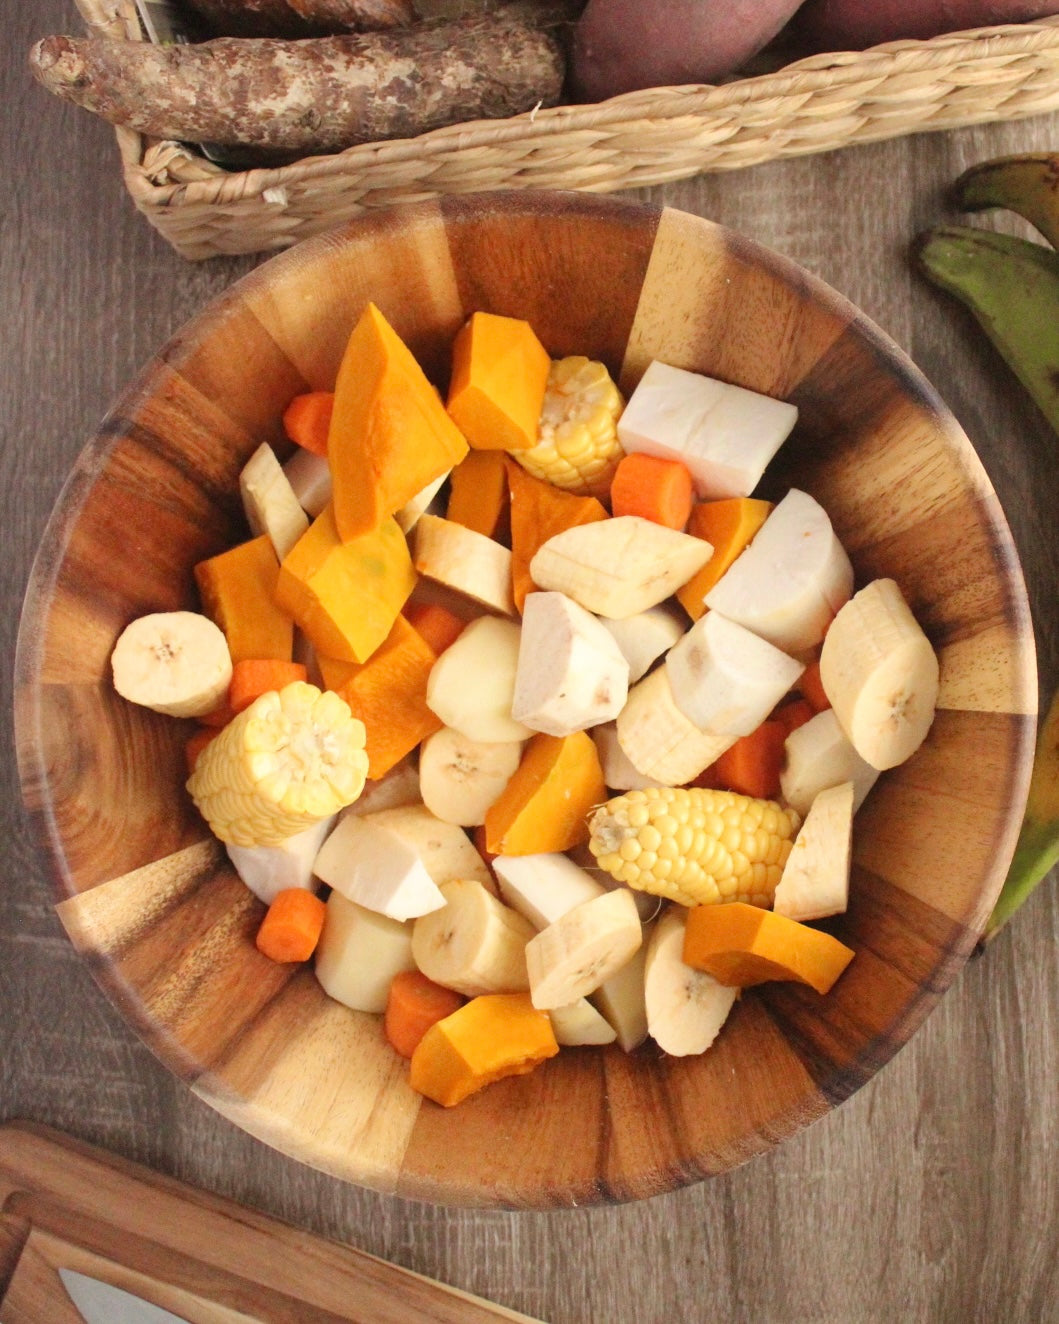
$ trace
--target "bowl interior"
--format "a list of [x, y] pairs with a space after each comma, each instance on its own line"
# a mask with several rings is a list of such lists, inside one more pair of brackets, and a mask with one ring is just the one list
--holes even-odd
[[[526, 1206], [600, 1202], [647, 1196], [738, 1164], [825, 1112], [871, 1077], [922, 1021], [975, 945], [1002, 881], [1021, 819], [1032, 753], [1036, 688], [1032, 633], [1017, 555], [995, 495], [965, 435], [917, 371], [878, 329], [820, 281], [750, 242], [694, 216], [584, 196], [507, 194], [431, 203], [365, 219], [267, 262], [208, 307], [163, 349], [109, 414], [72, 473], [41, 545], [24, 609], [17, 664], [18, 749], [24, 790], [54, 863], [61, 920], [106, 989], [163, 1061], [221, 1113], [283, 1152], [351, 1181], [405, 1196], [462, 1204]], [[262, 439], [283, 447], [280, 412], [296, 391], [331, 387], [351, 326], [368, 298], [376, 302], [442, 388], [453, 334], [471, 310], [482, 309], [529, 319], [551, 354], [602, 357], [628, 392], [653, 357], [797, 402], [800, 422], [767, 476], [771, 489], [799, 485], [824, 503], [863, 581], [886, 573], [898, 581], [942, 658], [941, 706], [929, 740], [908, 763], [882, 777], [857, 819], [851, 909], [828, 925], [858, 956], [828, 998], [794, 985], [766, 985], [743, 996], [714, 1048], [700, 1058], [670, 1059], [652, 1050], [568, 1050], [532, 1075], [499, 1083], [451, 1111], [414, 1096], [374, 1017], [355, 1014], [326, 998], [310, 971], [272, 965], [251, 943], [261, 912], [183, 792], [185, 724], [124, 704], [109, 685], [109, 653], [124, 624], [142, 612], [196, 606], [191, 566], [246, 536], [237, 496], [237, 472]]]

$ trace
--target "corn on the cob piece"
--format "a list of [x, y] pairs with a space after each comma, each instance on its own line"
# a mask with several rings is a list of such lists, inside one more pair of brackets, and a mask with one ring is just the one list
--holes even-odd
[[528, 449], [509, 452], [532, 475], [562, 489], [601, 497], [608, 492], [614, 471], [624, 452], [617, 438], [616, 422], [625, 405], [604, 364], [579, 356], [570, 356], [553, 362], [550, 367], [536, 445]]
[[608, 801], [590, 815], [590, 848], [599, 865], [618, 881], [687, 906], [738, 900], [769, 907], [801, 819], [796, 812], [769, 801], [711, 789], [659, 787], [633, 791]]
[[226, 725], [200, 757], [186, 787], [214, 833], [223, 841], [240, 846], [276, 845], [356, 800], [364, 784], [367, 768], [364, 725], [338, 695], [304, 682], [294, 682], [277, 691], [266, 692]]

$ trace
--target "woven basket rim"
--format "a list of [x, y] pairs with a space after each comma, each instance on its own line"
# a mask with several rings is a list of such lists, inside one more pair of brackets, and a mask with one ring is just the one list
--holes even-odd
[[[1059, 48], [1058, 16], [1034, 21], [970, 29], [931, 39], [890, 42], [862, 52], [836, 52], [806, 57], [775, 71], [715, 85], [694, 84], [633, 91], [600, 103], [565, 105], [537, 110], [503, 120], [473, 120], [431, 131], [415, 137], [355, 145], [338, 153], [305, 157], [283, 166], [224, 172], [181, 183], [155, 183], [143, 163], [148, 146], [188, 153], [180, 144], [156, 143], [129, 129], [116, 130], [128, 187], [139, 207], [224, 204], [258, 196], [267, 191], [381, 165], [423, 160], [480, 146], [493, 148], [508, 143], [542, 142], [561, 134], [621, 130], [729, 111], [768, 99], [810, 98], [817, 93], [838, 88], [871, 88], [897, 76], [941, 70], [973, 60], [994, 59], [1001, 62]], [[115, 23], [123, 0], [77, 0], [82, 12], [95, 9], [104, 21]]]

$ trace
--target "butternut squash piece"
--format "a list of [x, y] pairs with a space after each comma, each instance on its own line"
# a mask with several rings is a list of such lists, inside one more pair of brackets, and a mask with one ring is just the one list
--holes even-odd
[[497, 451], [472, 450], [453, 470], [450, 477], [450, 493], [445, 517], [478, 533], [505, 543], [509, 535], [508, 518], [508, 485], [505, 454]]
[[715, 550], [709, 560], [687, 583], [677, 590], [676, 596], [693, 620], [698, 620], [705, 612], [703, 598], [752, 540], [772, 509], [772, 503], [750, 497], [738, 497], [698, 504], [692, 509], [685, 531], [709, 542]]
[[375, 530], [347, 542], [339, 537], [332, 507], [328, 505], [281, 563], [275, 593], [277, 603], [289, 612], [320, 655], [351, 662], [365, 662], [388, 635], [416, 580], [406, 539], [392, 518], [384, 520]]
[[270, 538], [264, 534], [195, 565], [194, 573], [205, 613], [225, 634], [233, 662], [251, 658], [268, 658], [284, 661], [292, 660], [294, 622], [290, 614], [275, 598], [280, 566]]
[[529, 324], [523, 320], [477, 311], [463, 326], [454, 340], [452, 372], [447, 404], [449, 414], [474, 449], [506, 451], [528, 449], [538, 444], [538, 429], [551, 359]]
[[506, 461], [510, 496], [511, 547], [512, 559], [512, 585], [515, 604], [520, 614], [526, 596], [536, 588], [529, 573], [529, 565], [539, 548], [552, 536], [568, 528], [608, 518], [608, 512], [598, 499], [566, 492], [530, 475], [517, 463]]
[[413, 1089], [443, 1106], [452, 1107], [489, 1084], [509, 1076], [525, 1074], [560, 1051], [548, 1013], [534, 1008], [528, 993], [480, 995], [429, 1027], [411, 1054], [409, 1081]]
[[491, 855], [523, 855], [564, 851], [588, 841], [587, 814], [591, 808], [605, 801], [607, 793], [596, 747], [588, 733], [580, 730], [562, 738], [539, 733], [530, 740], [516, 772], [485, 816], [486, 848]]
[[437, 655], [406, 619], [399, 614], [387, 638], [364, 664], [354, 664], [338, 691], [356, 717], [364, 723], [366, 731], [365, 747], [368, 757], [368, 778], [374, 780], [382, 777], [425, 738], [441, 728], [442, 722], [426, 705], [427, 680]]
[[410, 352], [374, 304], [369, 304], [352, 332], [339, 369], [328, 441], [328, 457], [332, 476], [335, 525], [343, 542], [368, 534], [461, 460], [469, 446], [446, 412], [440, 397]]
[[795, 981], [811, 986], [820, 994], [826, 994], [856, 954], [830, 934], [771, 911], [741, 902], [694, 906], [688, 914], [683, 951], [683, 962], [705, 972], [727, 987], [747, 987], [769, 981]]

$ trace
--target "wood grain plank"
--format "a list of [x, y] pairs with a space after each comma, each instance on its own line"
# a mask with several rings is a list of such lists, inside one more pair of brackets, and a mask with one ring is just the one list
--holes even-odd
[[656, 237], [657, 212], [587, 195], [531, 193], [528, 210], [523, 195], [484, 194], [477, 198], [445, 198], [441, 205], [464, 309], [499, 312], [529, 321], [553, 358], [582, 353], [603, 361], [614, 375], [619, 371]]

